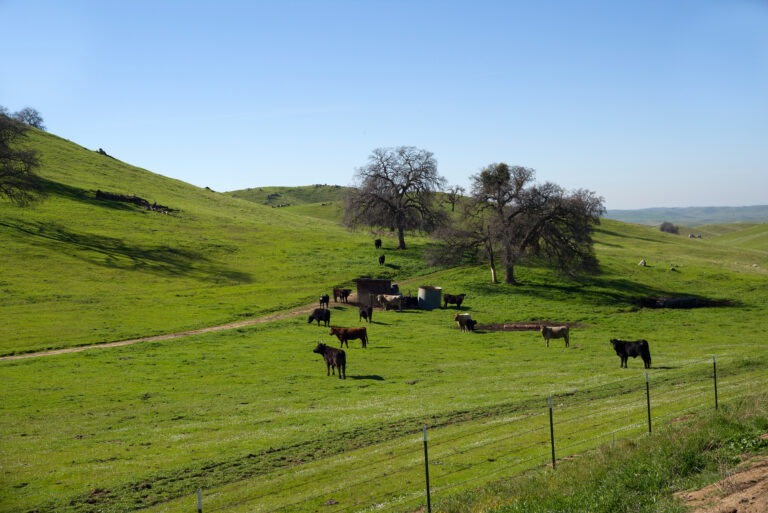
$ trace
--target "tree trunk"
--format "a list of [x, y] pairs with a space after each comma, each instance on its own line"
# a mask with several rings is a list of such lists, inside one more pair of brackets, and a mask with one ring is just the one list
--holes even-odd
[[513, 250], [511, 246], [507, 244], [505, 247], [504, 259], [505, 271], [505, 276], [504, 283], [511, 284], [517, 284], [514, 276], [514, 272], [515, 258]]
[[494, 256], [493, 251], [491, 248], [486, 248], [487, 252], [488, 252], [491, 272], [491, 275], [492, 283], [498, 283], [497, 277], [496, 274], [496, 269]]
[[404, 239], [404, 230], [402, 226], [398, 226], [398, 245], [397, 249], [405, 250], [406, 248], [405, 242]]

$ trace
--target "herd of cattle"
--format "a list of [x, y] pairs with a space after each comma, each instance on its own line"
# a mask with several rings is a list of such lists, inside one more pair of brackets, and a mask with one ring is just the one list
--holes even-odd
[[[330, 326], [331, 311], [329, 307], [330, 295], [320, 295], [319, 307], [313, 310], [308, 319], [308, 323], [317, 322], [319, 327], [322, 321], [325, 327], [330, 327], [329, 335], [336, 336], [340, 342], [340, 348], [336, 349], [323, 343], [318, 343], [313, 352], [322, 355], [327, 368], [327, 375], [335, 375], [337, 369], [339, 379], [346, 379], [346, 354], [341, 348], [345, 345], [349, 348], [349, 340], [360, 340], [363, 348], [367, 348], [368, 338], [366, 326], [349, 328]], [[651, 357], [647, 340], [626, 341], [612, 338], [610, 342], [621, 361], [620, 368], [627, 368], [627, 361], [629, 357], [635, 358], [640, 356], [646, 369], [651, 367]], [[541, 325], [540, 330], [548, 348], [551, 339], [564, 339], [566, 349], [570, 345], [570, 330], [568, 326], [549, 326]], [[404, 297], [400, 295], [391, 295], [381, 294], [376, 296], [376, 301], [386, 310], [393, 308], [402, 309]], [[470, 313], [458, 312], [452, 316], [460, 331], [465, 332], [474, 331], [477, 321], [472, 319]], [[455, 304], [459, 310], [467, 294], [443, 294], [443, 308], [448, 308], [448, 304]], [[334, 302], [348, 303], [351, 289], [333, 288]], [[370, 324], [373, 319], [373, 306], [359, 305], [359, 322], [365, 320]], [[381, 239], [375, 239], [375, 249], [381, 248]], [[379, 258], [379, 264], [383, 265], [385, 258], [383, 254]]]

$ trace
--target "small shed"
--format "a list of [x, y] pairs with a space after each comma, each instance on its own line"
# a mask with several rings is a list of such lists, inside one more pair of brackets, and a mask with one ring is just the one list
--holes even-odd
[[429, 310], [440, 308], [442, 301], [442, 291], [441, 287], [427, 286], [420, 286], [418, 292], [418, 305], [420, 309]]
[[381, 294], [395, 294], [391, 280], [385, 279], [359, 278], [355, 280], [357, 287], [357, 293], [358, 303], [361, 305], [382, 306], [376, 301], [375, 296]]

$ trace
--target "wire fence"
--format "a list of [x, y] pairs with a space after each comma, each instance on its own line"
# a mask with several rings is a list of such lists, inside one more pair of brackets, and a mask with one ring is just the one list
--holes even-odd
[[652, 435], [653, 426], [685, 417], [694, 412], [715, 407], [754, 389], [765, 389], [766, 377], [759, 365], [740, 364], [738, 358], [717, 360], [711, 362], [692, 362], [679, 366], [673, 375], [637, 375], [597, 386], [583, 392], [549, 396], [551, 407], [543, 397], [541, 411], [519, 413], [509, 419], [495, 420], [479, 427], [473, 422], [445, 426], [432, 430], [424, 430], [424, 452], [420, 440], [409, 435], [390, 441], [390, 451], [384, 456], [375, 453], [382, 447], [365, 450], [355, 457], [342, 454], [319, 463], [305, 476], [299, 476], [296, 468], [275, 477], [253, 478], [196, 495], [198, 512], [239, 511], [270, 513], [281, 511], [330, 511], [334, 512], [411, 510], [424, 507], [431, 513], [432, 500], [503, 477], [511, 477], [546, 464], [556, 469], [556, 460], [596, 447], [608, 439], [620, 440], [646, 433]]

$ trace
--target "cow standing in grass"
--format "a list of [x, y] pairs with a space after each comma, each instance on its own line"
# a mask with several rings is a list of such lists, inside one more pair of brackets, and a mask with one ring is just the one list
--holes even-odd
[[569, 347], [569, 329], [567, 326], [553, 327], [541, 326], [540, 330], [542, 335], [546, 341], [546, 346], [549, 347], [549, 343], [550, 339], [564, 338], [565, 342], [565, 347]]
[[371, 306], [360, 306], [359, 309], [359, 323], [362, 319], [366, 319], [370, 324], [372, 321], [373, 307]]
[[384, 265], [385, 261], [385, 255], [381, 254], [378, 259], [379, 265]]
[[457, 309], [460, 309], [463, 301], [466, 295], [466, 294], [462, 293], [457, 295], [446, 294], [443, 296], [444, 304], [444, 308], [447, 308], [449, 304], [456, 304]]
[[374, 244], [375, 242], [375, 247], [376, 249], [380, 249], [382, 245], [382, 240], [380, 239], [375, 239]]
[[627, 368], [628, 357], [635, 358], [640, 355], [644, 362], [644, 367], [648, 370], [651, 366], [651, 357], [649, 349], [649, 345], [647, 341], [643, 339], [635, 341], [626, 341], [615, 339], [611, 339], [610, 341], [614, 349], [621, 360], [620, 368]]
[[321, 295], [319, 300], [320, 308], [329, 308], [330, 299], [329, 295], [325, 294], [326, 295]]
[[360, 339], [362, 343], [362, 347], [366, 349], [368, 340], [366, 327], [345, 328], [341, 327], [331, 327], [329, 334], [337, 336], [341, 343], [340, 347], [344, 347], [345, 342], [348, 348], [348, 340]]
[[339, 379], [346, 379], [345, 371], [346, 365], [346, 355], [343, 350], [330, 347], [320, 342], [313, 351], [314, 353], [321, 354], [323, 357], [327, 367], [327, 375], [328, 377], [333, 369], [333, 375], [338, 367]]
[[316, 320], [319, 327], [321, 321], [324, 322], [326, 327], [328, 327], [330, 321], [331, 313], [329, 309], [317, 308], [312, 313], [309, 317], [308, 322], [309, 323], [313, 322], [313, 320]]

